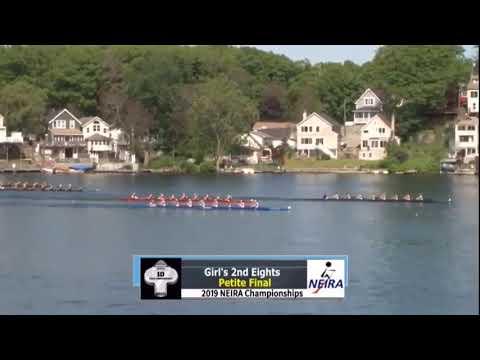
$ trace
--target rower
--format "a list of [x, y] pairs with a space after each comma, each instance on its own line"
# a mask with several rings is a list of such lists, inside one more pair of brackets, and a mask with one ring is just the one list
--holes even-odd
[[357, 195], [356, 199], [359, 200], [363, 200], [363, 196], [364, 195], [360, 194], [358, 195]]
[[351, 200], [351, 197], [350, 193], [347, 193], [345, 198], [348, 200]]
[[384, 193], [380, 195], [380, 200], [385, 201], [386, 201], [387, 197], [386, 193]]
[[72, 190], [72, 184], [69, 184], [66, 191], [71, 192]]
[[154, 196], [153, 194], [149, 194], [149, 197], [148, 195], [147, 200], [151, 200], [155, 197]]
[[416, 198], [415, 200], [418, 201], [423, 201], [424, 200], [422, 194], [419, 194]]
[[399, 200], [399, 198], [398, 194], [394, 194], [393, 198], [391, 199], [397, 201]]
[[411, 197], [409, 193], [407, 193], [403, 198], [403, 200], [407, 201], [411, 201]]
[[182, 201], [186, 199], [187, 197], [185, 193], [181, 193], [183, 194], [181, 195], [179, 200]]
[[192, 199], [192, 200], [196, 201], [194, 200], [198, 200], [198, 195], [195, 193], [194, 192]]
[[376, 200], [376, 195], [374, 194], [371, 196], [371, 200], [374, 201]]
[[164, 200], [164, 195], [162, 192], [157, 198], [157, 200], [161, 200], [160, 201]]

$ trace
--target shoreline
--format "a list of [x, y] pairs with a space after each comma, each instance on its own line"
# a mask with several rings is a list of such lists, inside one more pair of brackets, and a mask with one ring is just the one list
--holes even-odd
[[[216, 174], [221, 175], [244, 175], [267, 174], [275, 174], [279, 175], [286, 174], [360, 174], [383, 175], [425, 175], [438, 174], [436, 173], [422, 173], [415, 170], [411, 170], [403, 172], [388, 172], [387, 170], [379, 169], [370, 170], [350, 169], [326, 168], [298, 168], [300, 169], [268, 170], [257, 170], [255, 169], [253, 173], [247, 174], [243, 173], [241, 169], [235, 169], [238, 171], [222, 171]], [[80, 175], [103, 174], [130, 175], [135, 174], [152, 174], [175, 175], [189, 175], [188, 173], [173, 171], [170, 169], [143, 169], [138, 171], [130, 170], [95, 170], [84, 173], [70, 173], [48, 174], [49, 175]], [[19, 168], [21, 169], [0, 169], [0, 174], [15, 174], [42, 173], [41, 169], [31, 168], [26, 169]], [[477, 175], [474, 170], [458, 171], [448, 173], [439, 173], [446, 175]]]

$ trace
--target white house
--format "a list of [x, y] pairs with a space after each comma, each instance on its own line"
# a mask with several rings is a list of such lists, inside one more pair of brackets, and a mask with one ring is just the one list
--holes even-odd
[[111, 153], [113, 152], [112, 141], [110, 133], [110, 125], [97, 116], [93, 117], [80, 118], [82, 125], [82, 132], [87, 145], [87, 150], [91, 159], [98, 161], [101, 159], [108, 159]]
[[361, 146], [359, 154], [359, 159], [364, 160], [381, 160], [385, 158], [387, 154], [386, 147], [389, 142], [393, 139], [399, 144], [400, 142], [400, 138], [394, 136], [393, 127], [390, 121], [382, 114], [377, 114], [372, 118], [371, 118], [367, 124], [362, 127], [361, 132]]
[[364, 91], [364, 92], [357, 100], [355, 103], [355, 109], [353, 112], [353, 121], [349, 121], [345, 123], [345, 126], [364, 125], [368, 123], [370, 119], [374, 117], [377, 114], [383, 112], [383, 99], [384, 93], [380, 90], [373, 90], [369, 88]]
[[340, 132], [341, 126], [328, 116], [328, 115], [321, 113], [320, 114], [315, 112], [308, 115], [304, 112], [302, 121], [297, 124], [297, 129], [296, 133], [297, 137], [297, 155], [302, 156], [310, 157], [316, 155], [318, 151], [322, 152], [335, 160], [338, 156], [338, 152]]
[[478, 115], [479, 101], [478, 103], [479, 98], [478, 91], [479, 93], [478, 72], [477, 74], [473, 74], [467, 87], [467, 103], [468, 113], [474, 115]]
[[463, 159], [464, 162], [467, 163], [475, 159], [478, 155], [478, 130], [479, 122], [478, 117], [470, 117], [468, 116], [456, 123], [455, 128], [455, 148], [456, 156]]
[[4, 117], [1, 113], [0, 116], [0, 143], [16, 143], [18, 144], [23, 143], [23, 137], [22, 132], [12, 132], [10, 136], [7, 136], [7, 129], [4, 122]]
[[48, 122], [49, 129], [44, 143], [42, 147], [44, 155], [48, 158], [57, 158], [61, 160], [68, 159], [79, 159], [82, 155], [95, 161], [111, 159], [112, 154], [117, 160], [127, 161], [129, 156], [126, 152], [127, 143], [124, 141], [121, 130], [117, 129], [113, 133], [110, 129], [110, 125], [98, 116], [90, 117], [86, 117], [79, 119], [66, 109], [64, 109]]

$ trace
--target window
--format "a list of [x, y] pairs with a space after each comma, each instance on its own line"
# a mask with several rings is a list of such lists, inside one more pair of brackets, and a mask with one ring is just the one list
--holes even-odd
[[365, 158], [365, 153], [362, 153], [363, 158]]
[[316, 132], [319, 132], [320, 131], [320, 127], [318, 125], [316, 128]]
[[302, 144], [312, 144], [312, 139], [310, 138], [302, 138], [301, 141]]
[[365, 98], [365, 105], [373, 105], [374, 101], [373, 103], [373, 98]]
[[385, 134], [385, 128], [379, 128], [378, 131], [379, 133], [384, 134]]
[[370, 115], [371, 118], [373, 118], [376, 114], [377, 113], [371, 112]]
[[477, 98], [478, 96], [478, 92], [476, 91], [472, 91], [470, 96], [473, 98]]
[[75, 128], [75, 122], [76, 121], [72, 120], [70, 122], [70, 128], [73, 129]]
[[369, 152], [369, 158], [373, 157], [372, 156], [371, 152], [370, 154]]
[[476, 149], [474, 148], [468, 148], [467, 150], [467, 154], [474, 154], [476, 153]]
[[458, 127], [459, 132], [460, 131], [464, 131], [465, 130], [465, 126], [461, 125], [459, 126]]
[[378, 148], [378, 141], [372, 141], [372, 148]]
[[309, 130], [311, 132], [313, 132], [312, 127], [310, 125]]
[[367, 134], [368, 132], [368, 130], [364, 130], [363, 133]]
[[86, 131], [88, 134], [89, 132], [89, 128], [87, 126]]
[[460, 142], [468, 142], [470, 137], [471, 136], [460, 136], [459, 139], [460, 137]]
[[468, 130], [470, 130], [475, 131], [475, 126], [468, 126]]
[[356, 114], [355, 112], [355, 117], [358, 118], [363, 118], [363, 113], [359, 112], [358, 112]]
[[107, 133], [107, 127], [106, 129], [105, 127], [103, 132], [106, 133]]
[[316, 145], [318, 145], [322, 144], [323, 146], [323, 138], [319, 138], [317, 139], [316, 140]]
[[385, 147], [386, 142], [384, 141], [380, 141], [380, 147], [383, 148]]
[[363, 140], [362, 145], [362, 147], [367, 148], [368, 146], [368, 141], [367, 140]]

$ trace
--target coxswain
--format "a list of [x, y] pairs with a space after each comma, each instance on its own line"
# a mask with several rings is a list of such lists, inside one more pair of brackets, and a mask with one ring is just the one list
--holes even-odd
[[423, 201], [424, 200], [422, 194], [419, 194], [416, 198], [415, 200], [418, 201]]
[[407, 193], [403, 198], [403, 200], [407, 201], [411, 201], [411, 197], [409, 193]]
[[386, 193], [384, 193], [380, 195], [380, 200], [385, 201], [387, 200], [387, 196]]
[[324, 194], [322, 197], [323, 200], [327, 200], [328, 198], [327, 194]]

